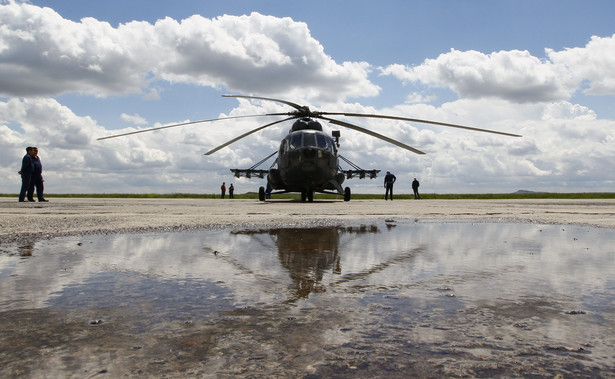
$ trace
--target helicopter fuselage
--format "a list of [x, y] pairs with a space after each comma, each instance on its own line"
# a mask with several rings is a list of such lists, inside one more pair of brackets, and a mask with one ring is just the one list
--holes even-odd
[[322, 126], [317, 122], [308, 118], [304, 118], [295, 122], [289, 133], [281, 142], [277, 159], [277, 168], [269, 170], [268, 179], [272, 189], [288, 192], [300, 192], [310, 198], [314, 192], [321, 192], [331, 190], [343, 193], [340, 187], [344, 180], [344, 174], [339, 172], [336, 141], [322, 131]]

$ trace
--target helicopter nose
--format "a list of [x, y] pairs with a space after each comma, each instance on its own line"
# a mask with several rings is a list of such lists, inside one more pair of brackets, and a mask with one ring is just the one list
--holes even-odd
[[306, 159], [310, 160], [315, 158], [317, 153], [316, 152], [315, 150], [311, 149], [305, 149], [303, 153], [305, 159]]

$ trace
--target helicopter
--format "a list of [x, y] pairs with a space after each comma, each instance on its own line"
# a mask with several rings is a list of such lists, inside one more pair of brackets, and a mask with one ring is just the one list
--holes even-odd
[[[289, 112], [223, 117], [214, 119], [186, 122], [97, 138], [101, 140], [157, 130], [206, 122], [252, 117], [275, 116], [288, 116], [253, 129], [205, 153], [208, 156], [233, 143], [261, 130], [286, 121], [295, 120], [288, 133], [282, 140], [278, 150], [248, 169], [230, 169], [236, 177], [255, 177], [262, 178], [267, 177], [267, 189], [261, 185], [258, 195], [261, 202], [272, 194], [295, 192], [301, 193], [301, 201], [313, 202], [314, 192], [342, 195], [345, 202], [351, 200], [351, 191], [349, 187], [341, 187], [345, 179], [360, 178], [376, 178], [380, 170], [361, 168], [339, 154], [341, 132], [333, 129], [331, 136], [325, 133], [319, 120], [360, 132], [382, 140], [417, 154], [425, 154], [424, 152], [391, 138], [345, 121], [332, 118], [329, 116], [355, 117], [385, 119], [423, 123], [515, 137], [522, 137], [515, 134], [454, 124], [428, 120], [387, 115], [361, 113], [312, 111], [308, 106], [304, 106], [285, 100], [266, 97], [230, 94], [223, 97], [268, 101], [283, 104], [295, 109]], [[268, 170], [257, 168], [277, 153], [277, 157]], [[340, 159], [350, 165], [352, 169], [341, 169]]]

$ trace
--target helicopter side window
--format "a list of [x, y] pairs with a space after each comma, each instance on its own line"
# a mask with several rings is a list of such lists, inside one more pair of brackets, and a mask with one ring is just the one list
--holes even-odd
[[288, 149], [288, 138], [287, 138], [283, 140], [280, 146], [280, 154], [285, 154]]
[[301, 147], [301, 139], [302, 135], [299, 133], [296, 134], [292, 136], [291, 135], [290, 144], [290, 149], [296, 149], [300, 147]]
[[316, 135], [312, 133], [305, 133], [303, 136], [303, 146], [306, 147], [316, 147]]

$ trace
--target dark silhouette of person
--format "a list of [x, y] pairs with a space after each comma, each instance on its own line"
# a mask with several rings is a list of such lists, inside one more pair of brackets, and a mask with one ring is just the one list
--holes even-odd
[[395, 175], [391, 174], [388, 170], [384, 178], [385, 196], [385, 200], [388, 200], [387, 196], [390, 196], [390, 199], [393, 200], [393, 184], [395, 183], [396, 179]]
[[221, 199], [224, 199], [225, 197], [226, 189], [225, 182], [223, 182], [221, 186]]
[[269, 181], [270, 180], [267, 180], [266, 191], [265, 190], [266, 198], [267, 199], [271, 199], [272, 187]]
[[32, 155], [33, 170], [28, 192], [28, 201], [34, 201], [33, 196], [35, 188], [36, 188], [37, 197], [39, 202], [48, 202], [44, 196], [44, 180], [42, 174], [42, 163], [38, 154], [38, 147], [32, 147]]
[[[19, 195], [19, 202], [24, 202], [28, 191], [30, 187], [30, 183], [32, 179], [32, 174], [34, 170], [34, 166], [32, 158], [32, 147], [28, 146], [26, 149], [26, 154], [22, 160], [22, 165], [20, 171], [17, 173], [21, 175], [22, 183]], [[28, 201], [34, 201], [31, 193], [28, 193]]]
[[232, 183], [231, 183], [229, 187], [229, 198], [232, 199], [234, 198], [234, 187]]
[[414, 198], [416, 199], [420, 199], [420, 197], [418, 189], [420, 185], [419, 181], [415, 178], [414, 179], [412, 183], [412, 187], [414, 194]]

